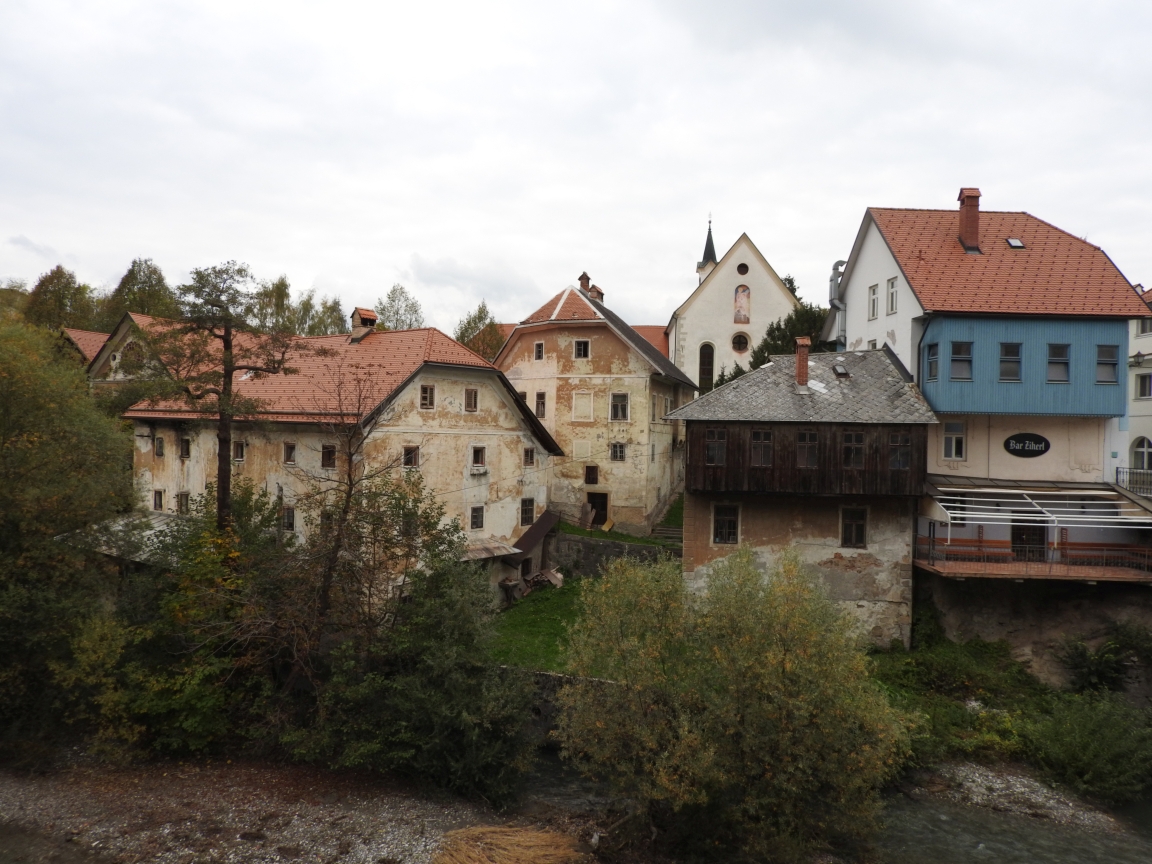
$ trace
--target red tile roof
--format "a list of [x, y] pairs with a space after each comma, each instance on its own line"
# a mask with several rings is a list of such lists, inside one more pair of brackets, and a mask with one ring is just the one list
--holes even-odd
[[658, 350], [666, 357], [669, 357], [668, 337], [664, 325], [633, 325], [632, 329], [638, 333]]
[[[235, 384], [238, 394], [262, 401], [261, 419], [282, 422], [307, 422], [342, 416], [348, 419], [359, 418], [375, 408], [389, 396], [425, 362], [496, 370], [493, 365], [433, 327], [403, 331], [371, 332], [356, 344], [348, 334], [304, 338], [304, 342], [324, 353], [307, 353], [290, 360], [298, 374], [269, 376], [244, 380], [237, 374]], [[131, 418], [194, 417], [215, 416], [196, 411], [183, 403], [165, 403], [155, 406], [142, 402], [131, 407], [123, 416]], [[357, 386], [348, 386], [348, 379], [365, 384], [367, 392], [359, 401], [350, 394]], [[342, 376], [346, 380], [342, 397], [337, 385]]]
[[[1101, 249], [1025, 212], [980, 211], [979, 219], [980, 254], [967, 254], [959, 241], [959, 215], [957, 210], [926, 210], [869, 208], [869, 212], [925, 311], [1014, 314], [1140, 317], [1149, 315], [1147, 307], [1124, 276]], [[1025, 244], [1023, 249], [1012, 249], [1006, 239], [1015, 237]]]
[[562, 320], [566, 321], [579, 320], [591, 321], [602, 320], [603, 316], [598, 313], [581, 291], [575, 288], [569, 287], [559, 293], [520, 323], [525, 324], [542, 322], [548, 320]]
[[508, 338], [514, 330], [517, 325], [514, 323], [498, 323], [497, 325], [504, 340], [507, 341]]
[[62, 328], [63, 332], [74, 344], [89, 363], [94, 359], [108, 338], [110, 334], [71, 328]]

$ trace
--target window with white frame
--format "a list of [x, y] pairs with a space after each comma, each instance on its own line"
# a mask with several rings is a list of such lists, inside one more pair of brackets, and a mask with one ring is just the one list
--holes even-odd
[[243, 462], [245, 459], [245, 454], [246, 444], [242, 441], [232, 441], [232, 458], [234, 462]]
[[1132, 449], [1132, 468], [1139, 470], [1145, 470], [1152, 469], [1152, 442], [1146, 437], [1139, 437], [1133, 442]]
[[1119, 345], [1097, 345], [1096, 383], [1113, 384], [1118, 383], [1118, 369]]
[[611, 420], [616, 421], [627, 421], [629, 418], [629, 394], [625, 393], [613, 393], [611, 396]]
[[999, 380], [1005, 382], [1021, 382], [1022, 356], [1022, 343], [1000, 343]]
[[893, 277], [887, 281], [886, 302], [886, 314], [890, 315], [897, 313], [897, 278]]
[[1135, 397], [1139, 399], [1147, 399], [1152, 398], [1152, 374], [1136, 374]]
[[472, 457], [471, 464], [473, 468], [482, 468], [486, 466], [486, 447], [478, 446], [474, 446], [472, 449]]
[[1070, 345], [1066, 344], [1048, 344], [1047, 383], [1070, 383]]
[[944, 422], [943, 427], [943, 445], [942, 458], [947, 461], [966, 461], [966, 427], [964, 422]]
[[289, 465], [294, 465], [296, 462], [296, 444], [292, 442], [287, 442], [283, 444], [283, 463]]
[[950, 370], [950, 380], [957, 381], [972, 381], [972, 342], [957, 342], [953, 341], [951, 345]]
[[535, 393], [535, 417], [542, 419], [546, 417], [546, 392], [541, 391]]
[[1147, 317], [1138, 319], [1138, 335], [1146, 335], [1152, 332], [1152, 317]]
[[868, 288], [868, 319], [871, 320], [878, 318], [879, 299], [878, 292], [879, 285], [873, 285]]

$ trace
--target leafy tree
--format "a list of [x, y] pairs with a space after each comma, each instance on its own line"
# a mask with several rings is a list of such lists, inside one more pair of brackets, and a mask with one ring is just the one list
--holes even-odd
[[113, 292], [102, 300], [99, 319], [101, 331], [110, 332], [127, 311], [156, 317], [173, 318], [179, 314], [179, 305], [176, 295], [168, 285], [160, 268], [149, 259], [138, 258], [133, 261]]
[[749, 367], [754, 370], [766, 364], [772, 355], [795, 354], [795, 339], [800, 336], [809, 336], [812, 341], [813, 351], [820, 351], [819, 337], [828, 313], [828, 309], [801, 301], [800, 306], [792, 311], [789, 315], [768, 326], [764, 337], [758, 345], [753, 348]]
[[401, 330], [423, 328], [425, 323], [420, 303], [398, 282], [390, 290], [386, 298], [377, 301], [375, 309], [378, 315], [377, 329], [386, 330]]
[[904, 724], [868, 676], [867, 660], [854, 635], [852, 623], [803, 571], [795, 557], [786, 557], [770, 575], [762, 573], [746, 547], [713, 567], [706, 596], [696, 597], [686, 588], [677, 561], [646, 564], [619, 558], [583, 587], [581, 616], [570, 631], [569, 656], [571, 672], [583, 677], [561, 690], [559, 735], [565, 754], [587, 773], [606, 775], [630, 795], [648, 804], [649, 814], [685, 843], [693, 837], [714, 856], [723, 849], [753, 860], [799, 858], [829, 840], [856, 838], [872, 826], [879, 809], [878, 788], [895, 770], [908, 745]]
[[296, 331], [299, 335], [315, 336], [341, 334], [350, 332], [349, 319], [344, 315], [338, 297], [322, 298], [317, 303], [314, 290], [310, 290], [301, 297], [296, 306]]
[[61, 265], [57, 266], [40, 277], [29, 296], [24, 308], [24, 317], [27, 322], [52, 329], [63, 327], [93, 330], [96, 326], [96, 305], [89, 285], [77, 282], [76, 275]]
[[306, 292], [297, 303], [292, 301], [290, 284], [286, 276], [282, 275], [275, 280], [262, 283], [253, 296], [250, 313], [254, 325], [263, 332], [277, 331], [305, 336], [329, 335], [349, 332], [349, 326], [343, 315], [338, 298], [325, 298], [317, 301], [314, 289]]
[[781, 281], [793, 296], [797, 296], [798, 286], [794, 277], [790, 274], [783, 276]]
[[253, 376], [294, 374], [291, 358], [310, 352], [311, 348], [293, 333], [280, 329], [282, 322], [274, 320], [267, 331], [251, 318], [254, 281], [247, 266], [231, 261], [220, 265], [192, 270], [192, 281], [177, 288], [181, 309], [181, 319], [149, 330], [144, 340], [169, 383], [168, 392], [181, 397], [196, 410], [217, 416], [216, 520], [218, 528], [225, 531], [231, 519], [231, 463], [232, 425], [236, 417], [255, 414], [260, 406], [256, 401], [237, 395], [234, 384], [237, 373], [249, 373]]
[[28, 293], [25, 281], [17, 279], [7, 279], [0, 282], [0, 323], [8, 323], [13, 321], [22, 320], [24, 308], [28, 298]]
[[54, 339], [38, 329], [17, 323], [0, 324], [0, 659], [0, 747], [21, 747], [57, 725], [60, 691], [51, 685], [51, 666], [67, 656], [68, 643], [79, 620], [101, 601], [104, 564], [99, 556], [91, 556], [56, 537], [98, 522], [131, 505], [133, 491], [128, 463], [131, 441], [116, 422], [100, 414], [88, 394], [88, 382], [82, 371], [59, 356]]
[[456, 327], [454, 339], [489, 361], [494, 360], [504, 343], [504, 337], [499, 326], [488, 309], [486, 303], [483, 299], [477, 309], [464, 316]]

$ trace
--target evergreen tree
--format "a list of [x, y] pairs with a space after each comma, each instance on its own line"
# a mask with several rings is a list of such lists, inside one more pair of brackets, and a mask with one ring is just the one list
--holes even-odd
[[378, 300], [375, 309], [379, 316], [376, 329], [387, 330], [401, 330], [423, 328], [425, 324], [420, 303], [398, 282], [392, 287], [386, 298]]
[[96, 306], [89, 286], [78, 282], [74, 273], [66, 269], [60, 264], [40, 277], [27, 300], [24, 310], [24, 317], [27, 322], [52, 329], [64, 327], [92, 330], [96, 330]]
[[454, 339], [489, 361], [494, 360], [504, 343], [504, 338], [499, 326], [486, 306], [486, 302], [482, 300], [478, 308], [461, 319], [455, 330]]
[[149, 259], [138, 258], [133, 261], [113, 292], [102, 300], [99, 318], [101, 331], [110, 332], [127, 311], [155, 317], [172, 318], [179, 314], [179, 305], [176, 295], [168, 285], [160, 268]]
[[750, 369], [757, 369], [766, 364], [772, 355], [795, 354], [795, 339], [800, 336], [809, 336], [812, 340], [812, 351], [817, 352], [821, 351], [820, 335], [829, 309], [801, 301], [801, 305], [787, 316], [768, 326], [763, 339], [753, 350], [750, 361]]

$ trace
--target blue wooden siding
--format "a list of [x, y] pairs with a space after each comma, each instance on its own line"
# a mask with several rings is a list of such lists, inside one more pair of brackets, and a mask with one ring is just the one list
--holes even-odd
[[[1128, 334], [1128, 322], [1123, 320], [1019, 318], [967, 318], [933, 317], [927, 325], [921, 345], [920, 386], [931, 407], [939, 413], [963, 413], [1025, 415], [1122, 416], [1126, 413]], [[1070, 344], [1070, 383], [1047, 383], [1048, 344]], [[972, 381], [950, 381], [951, 342], [972, 342]], [[1118, 384], [1096, 384], [1097, 345], [1118, 345]], [[1021, 343], [1021, 382], [1000, 382], [1000, 343]], [[928, 345], [939, 345], [939, 369], [936, 381], [928, 380]]]

